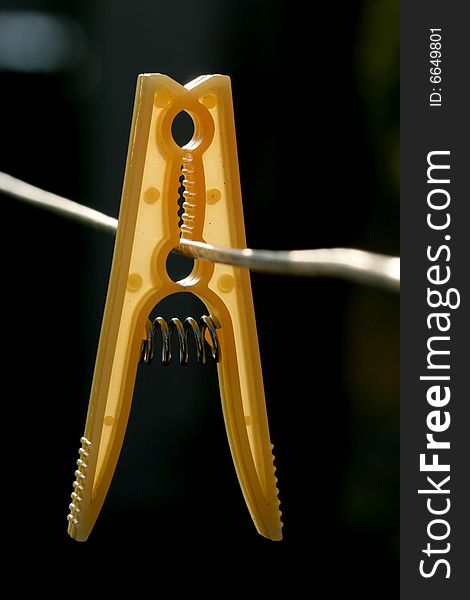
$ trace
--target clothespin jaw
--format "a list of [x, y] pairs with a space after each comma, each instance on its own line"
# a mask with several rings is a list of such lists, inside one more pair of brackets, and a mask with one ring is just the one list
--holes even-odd
[[[183, 87], [163, 74], [139, 75], [115, 250], [86, 423], [70, 507], [68, 532], [76, 540], [86, 540], [100, 511], [113, 476], [125, 434], [148, 315], [163, 298], [182, 291], [193, 292], [204, 302], [216, 327], [220, 354], [218, 371], [224, 417], [232, 456], [246, 502], [259, 533], [274, 540], [281, 540], [281, 521], [269, 434], [249, 272], [230, 266], [196, 261], [190, 276], [175, 283], [166, 272], [167, 255], [185, 239], [229, 247], [246, 248], [230, 81], [228, 77], [220, 75], [203, 76]], [[172, 138], [170, 125], [181, 110], [188, 112], [194, 121], [195, 130], [191, 141], [181, 149]], [[185, 198], [182, 226], [178, 225], [178, 201], [181, 172], [184, 176]], [[206, 339], [210, 346], [215, 340]]]

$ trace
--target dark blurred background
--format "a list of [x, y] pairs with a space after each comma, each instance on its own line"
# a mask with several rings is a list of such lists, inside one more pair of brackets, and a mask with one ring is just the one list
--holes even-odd
[[[109, 495], [89, 541], [82, 545], [67, 537], [66, 521], [77, 452], [84, 425], [113, 249], [113, 238], [1, 196], [3, 287], [3, 433], [8, 438], [3, 457], [4, 520], [12, 530], [3, 540], [13, 562], [26, 574], [16, 582], [64, 592], [88, 591], [87, 577], [99, 577], [93, 587], [132, 584], [135, 598], [158, 594], [167, 587], [227, 595], [226, 588], [216, 589], [214, 571], [234, 590], [273, 592], [286, 583], [294, 597], [314, 596], [321, 584], [332, 598], [344, 584], [359, 597], [398, 597], [398, 294], [335, 280], [298, 279], [251, 274], [272, 439], [275, 445], [285, 540], [274, 544], [257, 535], [239, 490], [224, 431], [215, 367], [140, 367], [125, 444]], [[117, 217], [137, 75], [143, 72], [164, 72], [183, 84], [205, 73], [225, 73], [232, 78], [247, 239], [253, 248], [288, 249], [347, 246], [398, 255], [398, 176], [399, 0], [366, 0], [343, 3], [316, 3], [306, 11], [300, 3], [271, 0], [215, 0], [168, 2], [144, 0], [24, 1], [0, 2], [0, 170]], [[205, 308], [187, 293], [167, 300], [157, 310], [165, 317], [201, 316]], [[67, 590], [61, 582], [67, 575], [71, 579]]]

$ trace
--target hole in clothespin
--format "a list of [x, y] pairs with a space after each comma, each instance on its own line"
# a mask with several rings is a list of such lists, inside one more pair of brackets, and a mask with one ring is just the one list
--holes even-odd
[[[178, 209], [177, 213], [179, 218], [178, 226], [180, 229], [183, 222], [183, 217], [184, 211], [183, 204], [185, 200], [184, 195], [185, 187], [183, 182], [185, 178], [183, 174], [179, 178], [180, 188], [179, 186], [178, 191], [179, 196], [177, 201]], [[181, 165], [181, 170], [183, 167]]]
[[193, 269], [194, 265], [194, 259], [190, 257], [183, 256], [177, 255], [170, 253], [167, 258], [166, 265], [167, 272], [169, 276], [173, 281], [177, 282], [189, 276]]
[[195, 131], [195, 126], [192, 117], [185, 111], [180, 111], [175, 117], [172, 123], [171, 132], [174, 140], [178, 146], [183, 147], [191, 141]]

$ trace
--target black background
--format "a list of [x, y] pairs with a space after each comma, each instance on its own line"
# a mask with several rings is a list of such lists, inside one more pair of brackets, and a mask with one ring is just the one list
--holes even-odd
[[[215, 367], [152, 366], [139, 371], [132, 413], [121, 458], [106, 503], [88, 543], [81, 545], [66, 536], [66, 518], [80, 436], [83, 430], [113, 248], [113, 239], [2, 196], [3, 322], [3, 432], [6, 437], [3, 456], [4, 522], [12, 526], [6, 542], [13, 564], [32, 574], [16, 582], [64, 590], [59, 574], [68, 574], [71, 590], [86, 591], [86, 579], [96, 573], [104, 586], [131, 583], [138, 598], [149, 585], [155, 594], [170, 583], [174, 589], [215, 590], [214, 569], [232, 589], [238, 584], [248, 592], [253, 577], [259, 590], [270, 591], [287, 582], [295, 596], [314, 594], [321, 583], [331, 596], [344, 585], [366, 597], [396, 597], [398, 582], [398, 294], [333, 280], [304, 280], [253, 274], [252, 281], [272, 440], [275, 445], [285, 540], [276, 544], [257, 536], [239, 490], [224, 432]], [[1, 170], [115, 216], [118, 211], [137, 73], [162, 71], [183, 84], [202, 73], [229, 73], [232, 82], [248, 247], [280, 249], [350, 246], [398, 255], [398, 1], [390, 0], [319, 4], [308, 15], [299, 3], [272, 1], [139, 2], [102, 0], [94, 2], [2, 2], [1, 9], [32, 9], [69, 17], [81, 30], [82, 47], [68, 66], [26, 72], [0, 64]], [[157, 311], [165, 317], [200, 315], [204, 308], [187, 296], [168, 299]]]

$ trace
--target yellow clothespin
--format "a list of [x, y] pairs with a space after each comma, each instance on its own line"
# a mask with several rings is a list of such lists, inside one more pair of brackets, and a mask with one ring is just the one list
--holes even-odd
[[[233, 460], [247, 505], [259, 533], [275, 541], [282, 538], [279, 505], [268, 426], [249, 272], [231, 266], [196, 261], [190, 276], [175, 283], [167, 273], [166, 262], [169, 252], [180, 244], [180, 238], [236, 248], [246, 247], [230, 81], [229, 77], [218, 75], [201, 76], [184, 87], [162, 74], [145, 74], [138, 77], [134, 112], [115, 250], [86, 423], [70, 507], [68, 533], [78, 541], [87, 539], [99, 514], [112, 479], [122, 445], [130, 410], [138, 362], [151, 360], [157, 333], [161, 333], [165, 361], [169, 361], [170, 335], [174, 328], [182, 351], [181, 361], [187, 359], [187, 334], [193, 331], [202, 361], [207, 344], [217, 362], [224, 417]], [[184, 326], [174, 318], [169, 327], [162, 319], [150, 324], [148, 317], [153, 308], [166, 296], [183, 291], [195, 293], [205, 304], [211, 317], [203, 317], [199, 325], [189, 318]], [[182, 111], [189, 113], [195, 125], [193, 139], [181, 149], [173, 140], [171, 129], [174, 117]], [[178, 190], [182, 171], [185, 198], [183, 224], [178, 226]]]

